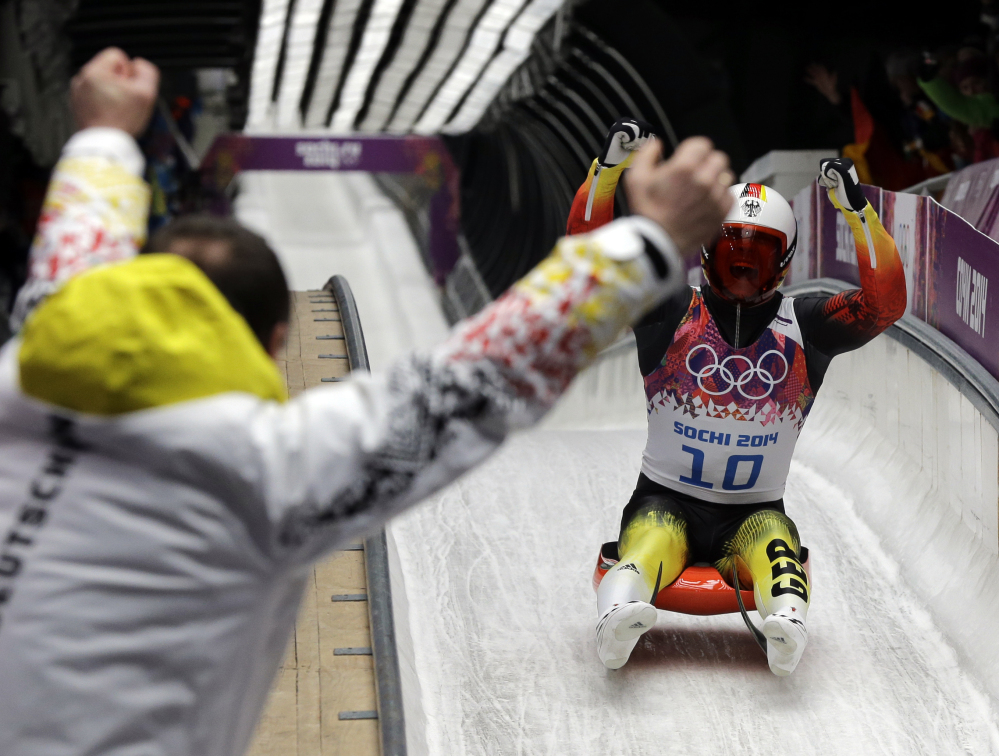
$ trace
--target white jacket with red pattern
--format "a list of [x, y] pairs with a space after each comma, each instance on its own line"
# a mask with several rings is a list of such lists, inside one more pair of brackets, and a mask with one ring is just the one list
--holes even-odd
[[236, 756], [245, 750], [289, 637], [312, 562], [439, 489], [491, 454], [510, 430], [538, 420], [578, 372], [627, 325], [684, 282], [681, 264], [662, 229], [643, 219], [622, 219], [589, 236], [565, 238], [535, 270], [429, 354], [407, 357], [383, 375], [359, 377], [285, 401], [279, 378], [245, 324], [193, 265], [168, 255], [134, 257], [143, 233], [148, 197], [135, 144], [121, 132], [90, 131], [74, 136], [54, 174], [31, 262], [31, 279], [17, 303], [22, 332], [0, 351], [0, 655], [0, 754], [7, 756]]

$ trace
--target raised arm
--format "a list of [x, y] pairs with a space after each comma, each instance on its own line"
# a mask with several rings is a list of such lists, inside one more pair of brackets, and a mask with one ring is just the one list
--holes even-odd
[[140, 59], [130, 60], [122, 51], [112, 48], [99, 53], [74, 78], [71, 88], [73, 111], [80, 130], [68, 141], [53, 172], [29, 257], [27, 281], [18, 294], [11, 320], [12, 329], [17, 331], [29, 313], [47, 296], [68, 279], [99, 264], [122, 260], [136, 255], [145, 239], [150, 191], [141, 177], [145, 163], [133, 137], [143, 131], [151, 114], [158, 86], [158, 72], [153, 65]]
[[[617, 187], [625, 169], [630, 166], [636, 150], [640, 149], [650, 138], [655, 138], [649, 125], [636, 119], [622, 118], [614, 123], [606, 136], [601, 153], [593, 162], [585, 182], [578, 189], [571, 207], [567, 223], [567, 235], [590, 233], [614, 220], [614, 203]], [[654, 326], [661, 328], [674, 328], [689, 303], [689, 291], [679, 287], [672, 296], [647, 313], [640, 322], [633, 324], [636, 329]], [[681, 315], [674, 317], [678, 311]]]
[[649, 125], [636, 119], [624, 118], [614, 122], [607, 135], [601, 153], [592, 163], [586, 180], [576, 193], [567, 222], [567, 235], [587, 233], [614, 220], [614, 199], [618, 183], [625, 168], [629, 167], [636, 150], [640, 149], [653, 135]]
[[863, 195], [852, 161], [847, 158], [822, 161], [819, 181], [827, 187], [830, 200], [843, 214], [853, 233], [856, 248], [861, 288], [847, 291], [828, 298], [806, 298], [797, 312], [805, 335], [818, 350], [830, 357], [862, 346], [884, 331], [905, 313], [907, 296], [904, 268], [893, 239], [884, 228], [873, 208]]
[[549, 257], [491, 306], [456, 327], [449, 339], [429, 354], [413, 356], [397, 363], [385, 376], [362, 378], [333, 389], [307, 391], [285, 408], [267, 407], [259, 418], [263, 458], [272, 477], [267, 486], [278, 546], [293, 559], [307, 559], [369, 529], [442, 487], [491, 454], [511, 430], [525, 427], [543, 416], [570, 382], [626, 326], [684, 282], [683, 266], [677, 251], [692, 255], [712, 235], [731, 202], [726, 189], [732, 178], [725, 158], [702, 139], [683, 144], [669, 162], [658, 163], [658, 145], [651, 145], [636, 157], [628, 187], [630, 205], [643, 216], [620, 219], [591, 234], [561, 239]]

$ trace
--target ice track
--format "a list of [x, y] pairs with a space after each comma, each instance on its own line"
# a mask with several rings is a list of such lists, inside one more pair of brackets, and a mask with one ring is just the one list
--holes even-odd
[[967, 675], [843, 493], [804, 464], [794, 463], [785, 503], [813, 553], [813, 602], [809, 617], [810, 644], [793, 677], [776, 678], [737, 615], [701, 618], [664, 613], [621, 672], [605, 671], [596, 658], [593, 637], [595, 603], [589, 580], [598, 544], [615, 536], [620, 509], [633, 488], [644, 438], [642, 431], [538, 431], [515, 437], [494, 460], [393, 526], [403, 568], [427, 730], [428, 752], [434, 754], [775, 754], [999, 754], [989, 703]]
[[[775, 678], [738, 615], [701, 618], [663, 613], [622, 671], [607, 671], [598, 662], [594, 645], [595, 599], [589, 582], [599, 544], [616, 536], [620, 511], [635, 485], [644, 438], [642, 405], [632, 400], [607, 403], [599, 420], [592, 396], [576, 391], [547, 426], [512, 438], [490, 462], [391, 525], [399, 578], [393, 585], [407, 698], [409, 756], [617, 754], [941, 754], [999, 754], [995, 702], [948, 643], [877, 536], [861, 519], [865, 506], [817, 470], [822, 441], [806, 434], [792, 467], [784, 502], [812, 553], [813, 600], [808, 619], [809, 647], [791, 678]], [[357, 295], [373, 362], [381, 366], [404, 345], [432, 343], [444, 330], [438, 313], [432, 312], [430, 282], [413, 271], [412, 260], [380, 266], [356, 258], [361, 252], [392, 260], [414, 254], [410, 239], [387, 240], [382, 223], [382, 241], [327, 251], [316, 277], [346, 271]], [[362, 179], [327, 176], [323, 181], [344, 182], [316, 224], [357, 223], [361, 207], [381, 208], [373, 187]], [[386, 267], [409, 272], [391, 310], [364, 298], [364, 291], [379, 292], [396, 285], [383, 276]], [[283, 228], [272, 223], [266, 230], [280, 249]], [[286, 176], [280, 194], [286, 203], [296, 201]], [[408, 337], [416, 319], [428, 326]], [[257, 190], [274, 178], [258, 177]]]

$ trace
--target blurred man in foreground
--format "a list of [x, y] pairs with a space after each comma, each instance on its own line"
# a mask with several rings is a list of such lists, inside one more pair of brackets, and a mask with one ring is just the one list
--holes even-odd
[[384, 375], [358, 377], [338, 387], [309, 390], [290, 402], [269, 353], [280, 345], [288, 315], [284, 280], [265, 243], [235, 226], [183, 226], [162, 242], [172, 254], [137, 255], [149, 201], [134, 140], [147, 121], [157, 92], [154, 67], [110, 49], [97, 56], [74, 81], [74, 108], [82, 130], [71, 139], [54, 174], [33, 252], [31, 276], [14, 313], [21, 333], [0, 352], [0, 696], [0, 751], [4, 756], [102, 754], [230, 755], [244, 752], [285, 647], [310, 563], [440, 488], [491, 454], [509, 432], [539, 420], [577, 373], [627, 325], [684, 284], [681, 254], [697, 254], [730, 207], [728, 160], [704, 139], [686, 141], [666, 163], [655, 145], [638, 155], [628, 185], [629, 204], [641, 217], [624, 218], [591, 235], [562, 240], [550, 256], [499, 300], [463, 324], [436, 350], [402, 359]]

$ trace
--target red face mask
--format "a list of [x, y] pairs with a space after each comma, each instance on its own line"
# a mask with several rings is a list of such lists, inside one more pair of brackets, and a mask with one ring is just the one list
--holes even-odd
[[787, 241], [785, 235], [778, 231], [750, 224], [725, 223], [720, 236], [709, 253], [706, 248], [702, 258], [702, 265], [710, 286], [718, 296], [731, 302], [746, 305], [760, 304], [772, 297], [784, 274], [784, 269], [779, 265], [787, 250]]

